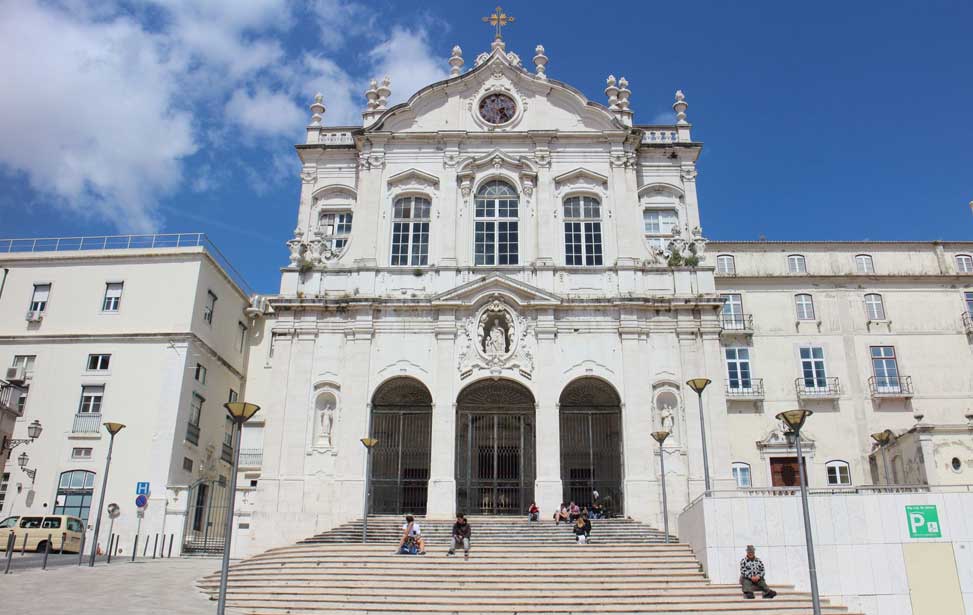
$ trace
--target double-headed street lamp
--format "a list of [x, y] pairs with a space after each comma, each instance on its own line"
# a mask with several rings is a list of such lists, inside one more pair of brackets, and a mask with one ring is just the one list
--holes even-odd
[[807, 486], [800, 432], [806, 420], [814, 412], [804, 409], [794, 409], [777, 414], [776, 418], [787, 425], [790, 429], [790, 433], [794, 439], [798, 461], [800, 488], [803, 512], [806, 546], [812, 597], [812, 606], [814, 615], [821, 615], [821, 609], [816, 570], [808, 498]]
[[885, 483], [886, 485], [890, 484], [890, 475], [887, 457], [885, 448], [894, 438], [894, 434], [891, 430], [887, 430], [871, 434], [871, 437], [879, 446], [883, 463]]
[[369, 437], [359, 439], [366, 448], [366, 461], [364, 491], [363, 516], [363, 526], [362, 543], [367, 542], [368, 520], [370, 497], [370, 477], [372, 456], [371, 458], [372, 449], [379, 443], [379, 439]]
[[98, 511], [93, 536], [91, 551], [89, 559], [89, 568], [94, 566], [98, 545], [98, 538], [103, 510], [113, 445], [115, 435], [123, 429], [126, 425], [116, 422], [105, 422], [104, 426], [110, 435], [110, 441], [107, 455], [102, 487], [99, 498]]
[[663, 444], [670, 434], [668, 431], [656, 431], [651, 434], [652, 438], [658, 442], [659, 446], [660, 465], [661, 477], [662, 500], [664, 527], [664, 543], [669, 544], [669, 526], [667, 500], [665, 467], [664, 462], [664, 452]]
[[702, 395], [703, 391], [712, 381], [706, 378], [695, 378], [687, 381], [687, 385], [697, 394], [699, 411], [704, 475], [704, 485], [705, 487], [704, 496], [708, 496], [711, 490], [711, 486], [709, 469], [705, 427], [705, 420], [702, 399]]
[[232, 537], [232, 530], [238, 471], [242, 426], [260, 410], [260, 406], [246, 402], [235, 401], [225, 403], [224, 406], [234, 426], [233, 433], [233, 460], [231, 470], [230, 490], [225, 521], [222, 563], [218, 596], [218, 604], [217, 615], [224, 615], [225, 609], [229, 560]]

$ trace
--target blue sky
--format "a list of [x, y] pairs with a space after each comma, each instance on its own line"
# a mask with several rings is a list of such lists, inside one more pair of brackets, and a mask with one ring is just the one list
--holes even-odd
[[[0, 237], [66, 236], [159, 231], [208, 233], [258, 291], [274, 292], [296, 216], [299, 180], [293, 144], [302, 140], [308, 104], [317, 90], [326, 96], [325, 124], [352, 123], [362, 107], [368, 79], [390, 74], [394, 102], [447, 73], [450, 48], [459, 43], [468, 63], [489, 46], [492, 31], [479, 20], [495, 6], [484, 2], [355, 2], [344, 0], [145, 0], [136, 2], [0, 0]], [[705, 142], [698, 182], [705, 234], [714, 239], [967, 239], [973, 224], [968, 202], [973, 200], [973, 3], [965, 2], [634, 2], [623, 9], [620, 3], [517, 1], [503, 4], [518, 21], [506, 29], [508, 48], [529, 59], [536, 44], [544, 44], [551, 61], [547, 72], [601, 102], [607, 74], [628, 77], [637, 124], [670, 118], [673, 91], [685, 90], [695, 139]]]

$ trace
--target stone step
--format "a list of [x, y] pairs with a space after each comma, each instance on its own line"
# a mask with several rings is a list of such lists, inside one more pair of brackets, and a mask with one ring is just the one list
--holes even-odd
[[[738, 598], [741, 590], [738, 585], [711, 585], [698, 581], [693, 583], [684, 582], [676, 583], [641, 584], [633, 587], [609, 586], [599, 583], [590, 583], [583, 586], [572, 587], [569, 592], [542, 584], [519, 584], [517, 588], [504, 589], [503, 595], [513, 597], [555, 597], [569, 595], [576, 598], [586, 598], [611, 599], [615, 597], [656, 596], [718, 596]], [[278, 581], [269, 589], [260, 582], [231, 581], [228, 586], [234, 595], [254, 594], [267, 596], [290, 595], [343, 595], [350, 589], [357, 589], [366, 585], [362, 583], [340, 581], [336, 581], [313, 586], [301, 581]], [[445, 589], [440, 584], [424, 583], [409, 587], [409, 595], [418, 597], [448, 595], [492, 598], [497, 595], [495, 585], [468, 587], [466, 583]], [[792, 587], [774, 586], [781, 598], [794, 597], [808, 599], [806, 594], [794, 592]], [[198, 583], [200, 587], [218, 587], [218, 577]]]
[[[256, 604], [244, 601], [228, 600], [228, 607], [241, 610], [248, 615], [257, 615], [287, 613], [328, 613], [339, 612], [356, 615], [374, 614], [391, 615], [419, 613], [460, 613], [473, 614], [512, 613], [549, 613], [586, 615], [592, 613], [651, 613], [655, 615], [725, 615], [729, 613], [758, 613], [762, 615], [811, 615], [811, 603], [775, 604], [776, 600], [746, 600], [741, 599], [737, 601], [707, 605], [701, 609], [699, 605], [688, 604], [680, 605], [661, 605], [581, 603], [566, 605], [554, 605], [531, 603], [508, 605], [484, 605], [470, 604], [461, 609], [452, 604], [437, 605], [425, 604], [412, 605], [367, 603], [319, 602], [312, 604]], [[822, 607], [822, 615], [844, 615], [848, 611], [840, 607]]]
[[[402, 566], [402, 556], [394, 555], [372, 555], [361, 557], [322, 554], [296, 555], [285, 555], [255, 558], [230, 566], [235, 570], [252, 565], [326, 565], [340, 567], [353, 567]], [[624, 555], [620, 554], [607, 561], [601, 557], [583, 554], [571, 558], [572, 568], [583, 570], [598, 570], [602, 566], [662, 566], [690, 564], [694, 567], [698, 567], [698, 563], [690, 553], [680, 556]], [[475, 566], [507, 566], [517, 560], [513, 557], [486, 555], [477, 551], [471, 551], [471, 563]], [[555, 554], [541, 556], [532, 556], [529, 561], [531, 567], [555, 566], [563, 563], [563, 558]], [[444, 553], [427, 553], [426, 559], [434, 559]]]

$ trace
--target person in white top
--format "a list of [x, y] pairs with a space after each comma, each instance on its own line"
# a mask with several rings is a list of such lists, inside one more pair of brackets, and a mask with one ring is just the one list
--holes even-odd
[[414, 540], [419, 550], [419, 555], [424, 555], [425, 551], [424, 540], [421, 534], [421, 528], [412, 515], [407, 515], [405, 518], [406, 523], [402, 527], [403, 533], [400, 541], [399, 550], [403, 547], [410, 538]]

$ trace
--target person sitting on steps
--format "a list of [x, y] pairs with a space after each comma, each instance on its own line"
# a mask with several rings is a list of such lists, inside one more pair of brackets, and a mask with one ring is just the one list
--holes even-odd
[[451, 540], [451, 545], [446, 555], [450, 556], [455, 554], [455, 549], [462, 545], [464, 552], [464, 559], [469, 559], [471, 528], [463, 513], [457, 513], [455, 522], [452, 529]]
[[572, 522], [579, 518], [581, 515], [580, 507], [573, 501], [571, 501], [568, 509], [569, 513], [569, 518]]
[[569, 521], [569, 514], [566, 505], [562, 502], [558, 510], [554, 514], [554, 520], [558, 526], [562, 521], [567, 522]]
[[399, 548], [396, 553], [401, 553], [407, 542], [411, 540], [418, 546], [418, 555], [425, 555], [425, 545], [424, 540], [421, 534], [421, 528], [412, 515], [407, 515], [405, 518], [406, 523], [402, 526], [403, 534], [400, 543]]
[[535, 502], [532, 502], [528, 510], [528, 521], [539, 521], [539, 509]]
[[750, 599], [754, 599], [754, 589], [757, 588], [763, 592], [763, 598], [768, 599], [772, 599], [778, 594], [768, 586], [765, 580], [765, 567], [761, 560], [755, 557], [755, 549], [753, 545], [748, 545], [746, 549], [746, 557], [740, 561], [740, 570], [741, 574], [740, 581], [745, 598]]

